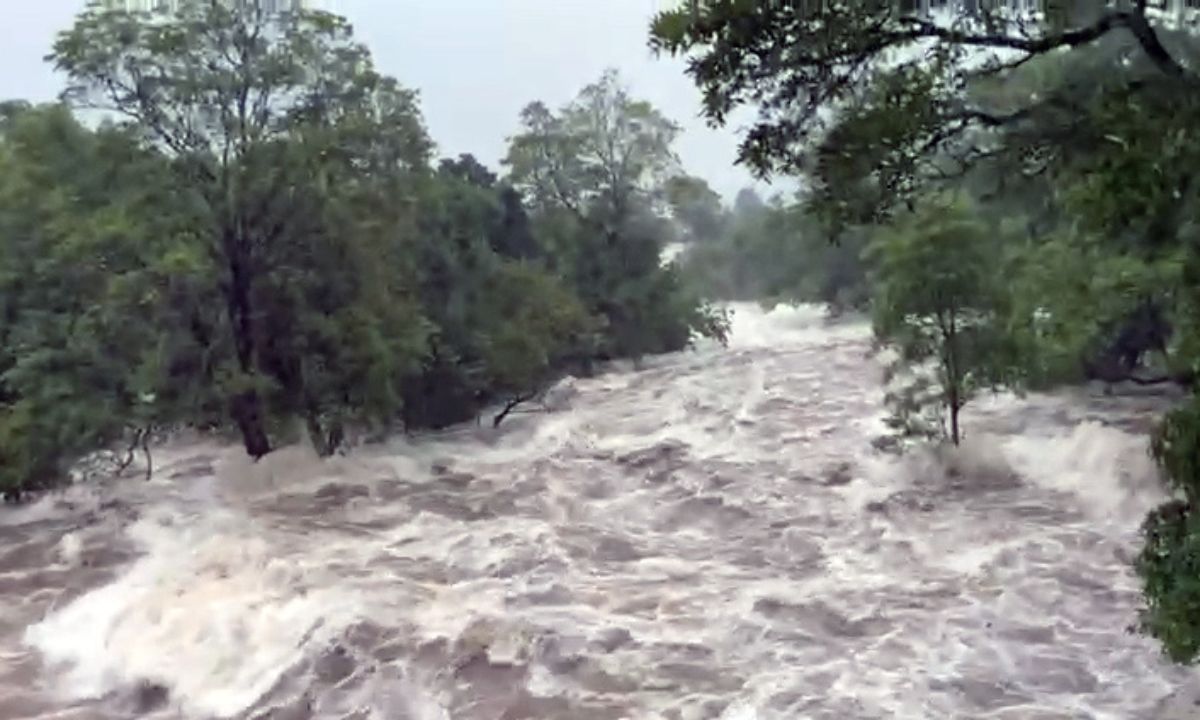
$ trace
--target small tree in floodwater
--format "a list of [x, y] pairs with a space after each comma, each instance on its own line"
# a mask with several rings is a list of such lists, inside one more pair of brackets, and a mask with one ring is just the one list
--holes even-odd
[[981, 221], [967, 202], [947, 194], [929, 197], [877, 234], [865, 252], [872, 267], [874, 292], [872, 302], [874, 331], [881, 342], [899, 354], [888, 374], [910, 371], [912, 379], [887, 395], [892, 428], [906, 435], [941, 435], [958, 445], [962, 437], [959, 415], [962, 408], [980, 390], [1013, 385], [1017, 374], [1005, 323], [1007, 301], [1001, 269], [1002, 249], [994, 231]]

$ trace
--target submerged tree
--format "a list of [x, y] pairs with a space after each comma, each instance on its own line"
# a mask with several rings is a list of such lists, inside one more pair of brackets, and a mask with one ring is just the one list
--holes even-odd
[[191, 245], [192, 230], [168, 164], [159, 156], [144, 149], [128, 133], [109, 127], [88, 131], [62, 106], [9, 108], [0, 122], [0, 489], [11, 492], [55, 483], [76, 459], [149, 425], [164, 425], [203, 415], [212, 398], [199, 388], [165, 390], [173, 379], [205, 364], [205, 350], [183, 331], [201, 279], [208, 273], [208, 260]]
[[[194, 210], [206, 254], [214, 263], [211, 294], [220, 299], [220, 315], [196, 309], [195, 337], [217, 355], [209, 379], [217, 384], [249, 453], [257, 458], [270, 450], [271, 417], [281, 414], [303, 414], [314, 432], [326, 436], [322, 418], [336, 419], [368, 397], [379, 415], [388, 415], [399, 400], [379, 386], [363, 387], [365, 379], [380, 380], [421, 355], [423, 326], [415, 312], [409, 312], [403, 283], [387, 259], [392, 239], [378, 229], [386, 218], [399, 225], [407, 176], [426, 167], [430, 147], [411, 92], [373, 70], [368, 52], [353, 41], [349, 26], [338, 17], [320, 12], [269, 13], [261, 3], [187, 2], [167, 20], [91, 6], [56, 42], [51, 59], [71, 80], [64, 97], [74, 105], [111, 111], [171, 159]], [[366, 207], [385, 216], [368, 220], [354, 211]]]
[[1014, 385], [1017, 381], [1006, 326], [1007, 293], [1000, 272], [1002, 252], [993, 232], [976, 217], [968, 205], [954, 198], [924, 198], [914, 211], [898, 217], [895, 226], [882, 229], [867, 251], [872, 263], [874, 286], [872, 305], [876, 335], [898, 351], [900, 362], [920, 375], [926, 365], [932, 362], [936, 391], [931, 394], [904, 392], [891, 397], [900, 422], [912, 420], [914, 400], [931, 400], [944, 409], [949, 421], [947, 435], [956, 446], [961, 440], [960, 411], [979, 390]]

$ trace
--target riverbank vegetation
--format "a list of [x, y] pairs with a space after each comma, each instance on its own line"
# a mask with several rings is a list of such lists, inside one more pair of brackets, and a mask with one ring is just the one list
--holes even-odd
[[726, 319], [687, 288], [675, 267], [660, 263], [660, 249], [670, 238], [669, 210], [654, 201], [680, 169], [672, 148], [678, 129], [610, 72], [559, 111], [534, 102], [525, 112], [501, 176], [469, 156], [438, 160], [415, 93], [378, 71], [344, 19], [325, 12], [265, 13], [257, 3], [184, 3], [177, 14], [158, 16], [90, 7], [57, 39], [50, 60], [68, 80], [62, 103], [38, 107], [14, 101], [0, 106], [0, 489], [10, 496], [59, 482], [80, 456], [145, 436], [146, 428], [189, 426], [234, 434], [256, 458], [303, 432], [323, 454], [335, 451], [352, 431], [436, 428], [475, 418], [489, 406], [507, 412], [565, 373], [587, 373], [600, 361], [683, 349], [698, 336], [725, 337]]
[[[740, 159], [761, 173], [802, 176], [806, 190], [792, 215], [815, 223], [813, 235], [840, 248], [865, 236], [874, 264], [867, 294], [881, 339], [915, 361], [933, 359], [942, 370], [938, 390], [927, 401], [957, 409], [963, 386], [1043, 387], [1090, 380], [1191, 386], [1200, 362], [1200, 250], [1196, 220], [1200, 194], [1194, 171], [1200, 154], [1200, 37], [1192, 26], [1172, 30], [1143, 2], [1047, 3], [1038, 17], [1017, 17], [1001, 4], [976, 3], [972, 14], [920, 17], [912, 3], [751, 3], [710, 0], [663, 11], [652, 24], [652, 44], [662, 52], [685, 57], [711, 121], [724, 124], [734, 110], [748, 105], [758, 116], [743, 136]], [[1161, 641], [1172, 659], [1189, 663], [1200, 657], [1200, 464], [1200, 399], [1193, 398], [1164, 418], [1153, 442], [1154, 455], [1177, 498], [1150, 515], [1144, 527], [1145, 547], [1136, 564], [1146, 592], [1142, 628]], [[986, 330], [987, 340], [966, 360], [953, 316], [968, 313], [967, 327]], [[930, 216], [930, 202], [950, 194], [958, 197], [948, 214]], [[802, 263], [811, 238], [790, 244]]]

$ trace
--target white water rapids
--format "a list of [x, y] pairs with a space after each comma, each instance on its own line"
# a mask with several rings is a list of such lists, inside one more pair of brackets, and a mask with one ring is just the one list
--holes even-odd
[[325, 463], [290, 449], [251, 466], [236, 450], [207, 441], [179, 442], [158, 452], [156, 476], [81, 486], [28, 507], [0, 510], [0, 718], [234, 718], [394, 720], [754, 720], [1152, 718], [1159, 703], [1190, 676], [1164, 662], [1155, 643], [1130, 632], [1140, 600], [1129, 562], [1137, 547], [1137, 525], [1161, 496], [1144, 433], [1164, 398], [1069, 394], [983, 400], [967, 410], [965, 449], [941, 460], [924, 451], [900, 458], [875, 452], [882, 394], [865, 327], [826, 325], [813, 309], [764, 311], [739, 305], [730, 349], [705, 347], [573, 384], [575, 394], [553, 412], [517, 415], [501, 429], [475, 428], [367, 448]]

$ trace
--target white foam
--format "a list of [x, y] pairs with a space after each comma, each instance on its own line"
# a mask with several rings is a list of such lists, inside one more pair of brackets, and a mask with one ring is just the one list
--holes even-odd
[[302, 658], [307, 647], [335, 636], [354, 621], [360, 607], [353, 596], [309, 573], [303, 562], [273, 546], [248, 518], [213, 515], [193, 524], [179, 518], [166, 525], [161, 517], [144, 519], [130, 530], [147, 553], [112, 583], [83, 596], [27, 630], [25, 637], [51, 664], [63, 668], [58, 687], [66, 698], [98, 698], [148, 680], [170, 688], [172, 698], [190, 715], [229, 718], [250, 707]]
[[75, 566], [79, 564], [83, 548], [83, 543], [78, 533], [72, 532], [64, 535], [60, 541], [57, 549], [60, 560], [65, 564]]
[[[142, 517], [126, 531], [143, 554], [110, 583], [79, 597], [27, 630], [24, 638], [47, 659], [65, 697], [94, 699], [148, 680], [166, 686], [184, 718], [229, 717], [260, 712], [263, 695], [283, 681], [303, 686], [312, 679], [287, 675], [364, 620], [410, 650], [445, 641], [448, 653], [529, 666], [528, 693], [594, 703], [619, 702], [627, 718], [713, 717], [710, 700], [731, 701], [721, 720], [793, 720], [807, 712], [918, 719], [979, 716], [962, 693], [933, 678], [1014, 684], [1047, 707], [1077, 707], [1087, 717], [1136, 717], [1173, 678], [1152, 645], [1122, 631], [1137, 611], [1128, 567], [1114, 556], [1148, 504], [1162, 496], [1142, 437], [1056, 413], [1079, 408], [1079, 398], [984, 399], [968, 408], [968, 438], [960, 450], [916, 451], [900, 459], [870, 451], [880, 412], [877, 366], [868, 360], [865, 324], [827, 325], [819, 309], [737, 306], [730, 349], [711, 346], [562, 386], [572, 397], [554, 412], [515, 416], [498, 430], [472, 426], [365, 447], [348, 458], [324, 461], [297, 447], [250, 464], [231, 449], [219, 451], [218, 477], [173, 480], [166, 465], [153, 483], [129, 484]], [[471, 720], [504, 712], [476, 698], [468, 710], [452, 704], [466, 682], [451, 668], [405, 667], [406, 657], [333, 688], [312, 684], [315, 718], [341, 718], [361, 710], [372, 719]], [[1036, 644], [1001, 637], [987, 626], [997, 619], [1056, 632], [1056, 663], [1104, 681], [1093, 690], [1045, 686], [1033, 662], [1045, 660]], [[601, 669], [630, 691], [592, 693], [578, 676], [541, 664], [546, 642], [576, 641], [588, 668]], [[355, 500], [367, 509], [307, 502], [329, 482], [401, 491]], [[611, 629], [629, 637], [609, 652], [585, 649]], [[67, 536], [56, 548], [64, 562], [80, 556], [82, 537]], [[1045, 503], [1054, 521], [1009, 511]], [[712, 689], [707, 673], [743, 684]], [[833, 480], [824, 471], [845, 463], [850, 471]], [[681, 676], [658, 678], [672, 663]], [[1058, 572], [1080, 586], [1057, 583]]]
[[1136, 436], [1117, 428], [1093, 422], [1083, 422], [1069, 429], [1044, 429], [1005, 438], [1002, 445], [1006, 458], [1021, 476], [1044, 487], [1072, 493], [1099, 518], [1117, 518], [1125, 524], [1139, 521], [1152, 506], [1162, 501], [1165, 495], [1158, 470], [1148, 452], [1148, 439], [1143, 436]]

